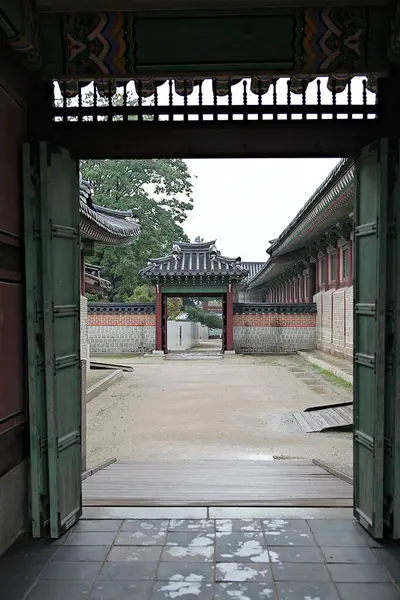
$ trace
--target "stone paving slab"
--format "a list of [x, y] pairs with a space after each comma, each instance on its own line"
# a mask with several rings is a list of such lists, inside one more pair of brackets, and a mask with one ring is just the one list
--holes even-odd
[[68, 533], [56, 542], [47, 539], [34, 541], [24, 534], [0, 559], [0, 599], [8, 600], [294, 600], [400, 600], [400, 544], [375, 542], [353, 519], [252, 519], [218, 519], [82, 520]]

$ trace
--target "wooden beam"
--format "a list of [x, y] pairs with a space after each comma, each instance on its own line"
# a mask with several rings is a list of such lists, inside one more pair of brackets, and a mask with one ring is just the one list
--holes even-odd
[[196, 158], [332, 158], [357, 156], [363, 146], [387, 135], [400, 136], [400, 122], [392, 122], [390, 133], [379, 120], [331, 120], [319, 121], [306, 120], [302, 121], [279, 121], [159, 122], [88, 122], [52, 123], [44, 130], [40, 128], [33, 133], [36, 140], [45, 138], [69, 150], [75, 159], [92, 159]]

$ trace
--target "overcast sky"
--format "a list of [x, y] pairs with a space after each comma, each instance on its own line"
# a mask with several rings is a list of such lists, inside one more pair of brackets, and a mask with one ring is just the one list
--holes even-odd
[[209, 160], [186, 160], [194, 179], [194, 209], [190, 213], [183, 227], [192, 241], [198, 234], [207, 241], [217, 238], [217, 245], [222, 254], [233, 257], [240, 256], [245, 261], [265, 261], [269, 257], [266, 253], [270, 240], [278, 236], [289, 223], [337, 163], [339, 159], [229, 159]]

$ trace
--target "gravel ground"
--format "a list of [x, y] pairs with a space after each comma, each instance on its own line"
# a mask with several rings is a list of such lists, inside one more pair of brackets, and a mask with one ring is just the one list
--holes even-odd
[[[118, 358], [115, 362], [130, 364], [134, 367], [134, 372], [124, 374], [122, 379], [87, 405], [88, 465], [93, 466], [111, 457], [127, 460], [178, 460], [296, 458], [319, 459], [348, 474], [352, 475], [352, 433], [342, 432], [305, 434], [291, 414], [311, 406], [322, 405], [351, 399], [351, 391], [326, 381], [312, 370], [309, 364], [297, 356], [262, 358], [237, 356], [221, 360], [206, 360], [166, 361], [154, 358]], [[301, 377], [292, 371], [301, 368], [305, 373]]]

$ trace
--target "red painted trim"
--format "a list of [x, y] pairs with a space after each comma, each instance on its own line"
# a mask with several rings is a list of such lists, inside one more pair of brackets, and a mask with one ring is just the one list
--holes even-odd
[[157, 352], [162, 350], [162, 329], [163, 325], [162, 320], [162, 306], [163, 296], [162, 291], [156, 290], [156, 297], [155, 301], [156, 305], [155, 309], [156, 319], [156, 344], [155, 348]]
[[339, 245], [339, 241], [337, 241], [336, 244], [336, 273], [335, 288], [338, 289], [340, 288], [340, 280], [341, 260], [341, 249]]
[[349, 240], [348, 251], [348, 284], [349, 286], [353, 285], [353, 254], [354, 244], [353, 240]]
[[233, 294], [231, 288], [226, 295], [226, 351], [233, 351]]

